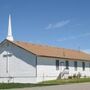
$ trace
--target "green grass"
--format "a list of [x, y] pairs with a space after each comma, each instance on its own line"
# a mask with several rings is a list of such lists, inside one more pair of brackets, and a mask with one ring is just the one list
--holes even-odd
[[13, 88], [19, 88], [32, 87], [36, 87], [41, 86], [39, 87], [43, 86], [47, 86], [49, 84], [42, 84], [44, 83], [36, 84], [24, 83], [0, 83], [0, 89], [13, 89], [11, 88], [15, 89]]
[[23, 83], [25, 84], [19, 83], [0, 83], [0, 89], [7, 89], [16, 88], [20, 88], [31, 87], [42, 86], [44, 84], [35, 84]]
[[77, 78], [73, 79], [68, 79], [56, 80], [45, 81], [41, 83], [45, 84], [58, 85], [66, 84], [73, 83], [79, 83], [90, 82], [90, 78]]
[[60, 85], [74, 83], [79, 83], [90, 82], [90, 78], [82, 78], [78, 79], [71, 79], [57, 80], [46, 81], [36, 84], [28, 84], [14, 83], [0, 83], [0, 89], [6, 89], [15, 88], [19, 88], [32, 87], [43, 86], [56, 85]]

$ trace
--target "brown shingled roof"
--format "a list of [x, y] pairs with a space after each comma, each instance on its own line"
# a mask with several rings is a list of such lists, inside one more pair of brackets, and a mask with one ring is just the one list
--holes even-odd
[[73, 50], [61, 48], [54, 47], [50, 46], [40, 45], [34, 44], [23, 42], [18, 41], [16, 42], [12, 42], [15, 44], [20, 47], [25, 49], [26, 50], [31, 52], [39, 56], [53, 57], [60, 58], [66, 58], [71, 59], [74, 60], [72, 59], [79, 60], [90, 60], [90, 55], [80, 51]]

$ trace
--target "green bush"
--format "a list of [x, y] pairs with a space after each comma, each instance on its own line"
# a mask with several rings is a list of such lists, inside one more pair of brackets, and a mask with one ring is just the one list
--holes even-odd
[[72, 79], [74, 77], [72, 76], [68, 76], [68, 79]]
[[81, 78], [81, 73], [78, 73], [77, 76], [77, 78]]
[[77, 78], [77, 75], [75, 74], [73, 74], [73, 78]]

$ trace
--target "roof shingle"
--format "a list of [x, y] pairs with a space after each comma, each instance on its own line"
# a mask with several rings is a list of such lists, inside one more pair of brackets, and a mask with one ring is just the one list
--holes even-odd
[[25, 49], [26, 50], [31, 52], [39, 56], [53, 57], [62, 58], [67, 58], [72, 60], [76, 59], [74, 60], [90, 60], [90, 55], [83, 52], [69, 49], [61, 48], [54, 47], [50, 46], [40, 45], [29, 43], [17, 41], [16, 42], [12, 42], [15, 44], [20, 47]]

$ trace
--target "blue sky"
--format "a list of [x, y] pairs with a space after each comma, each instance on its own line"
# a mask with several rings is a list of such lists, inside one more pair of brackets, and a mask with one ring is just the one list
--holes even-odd
[[15, 40], [31, 42], [41, 44], [56, 46], [61, 47], [75, 49], [79, 49], [80, 46], [81, 50], [85, 50], [89, 51], [90, 49], [90, 0], [0, 0], [0, 41], [4, 40], [6, 38], [8, 26], [8, 15], [11, 14], [12, 18], [12, 25], [13, 35]]

